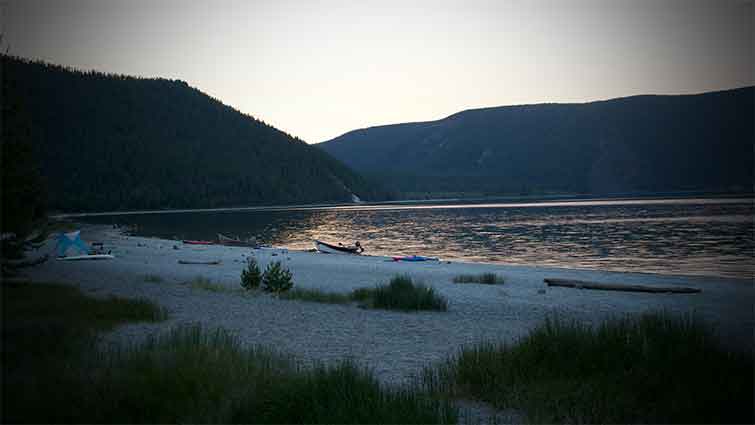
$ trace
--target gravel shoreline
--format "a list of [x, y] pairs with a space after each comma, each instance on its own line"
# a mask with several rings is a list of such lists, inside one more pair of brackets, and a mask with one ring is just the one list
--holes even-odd
[[[282, 261], [293, 273], [296, 286], [345, 293], [357, 288], [386, 282], [395, 274], [406, 274], [433, 287], [449, 300], [449, 311], [409, 313], [362, 309], [354, 305], [339, 305], [283, 300], [265, 294], [254, 296], [240, 292], [239, 275], [252, 249], [220, 246], [193, 246], [174, 241], [128, 236], [106, 226], [84, 226], [82, 239], [101, 242], [117, 256], [115, 260], [68, 262], [51, 260], [27, 272], [32, 280], [79, 284], [84, 292], [99, 296], [144, 297], [168, 309], [171, 318], [163, 323], [151, 325], [135, 324], [120, 327], [105, 339], [111, 343], [140, 341], [147, 334], [164, 331], [179, 324], [199, 323], [207, 327], [222, 327], [234, 333], [244, 344], [269, 346], [294, 355], [304, 362], [330, 362], [349, 357], [372, 369], [379, 380], [388, 385], [403, 385], [425, 367], [455, 354], [461, 346], [487, 340], [514, 342], [550, 315], [593, 324], [611, 317], [661, 310], [673, 313], [694, 313], [716, 327], [727, 345], [753, 350], [753, 286], [751, 282], [727, 279], [636, 274], [448, 262], [396, 263], [384, 257], [331, 255], [275, 249], [254, 250], [254, 254], [263, 268], [270, 261]], [[547, 277], [618, 283], [666, 286], [681, 285], [702, 288], [700, 294], [656, 294], [550, 288], [542, 281]], [[494, 272], [503, 276], [506, 283], [499, 285], [455, 284], [451, 281], [457, 274]], [[230, 291], [210, 292], [184, 284], [199, 275], [226, 287]], [[222, 260], [220, 265], [178, 265], [180, 260]], [[36, 254], [53, 253], [55, 242], [51, 241]], [[146, 275], [160, 276], [161, 282], [146, 282]]]

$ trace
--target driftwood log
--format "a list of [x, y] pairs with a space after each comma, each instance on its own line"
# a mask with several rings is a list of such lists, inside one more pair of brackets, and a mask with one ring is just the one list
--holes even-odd
[[0, 260], [0, 264], [4, 267], [15, 269], [30, 267], [32, 267], [43, 263], [49, 259], [49, 255], [47, 254], [43, 256], [35, 259], [29, 260], [22, 259], [20, 260], [16, 260], [4, 259]]
[[180, 264], [189, 264], [210, 265], [218, 265], [222, 262], [220, 260], [204, 261], [181, 260], [178, 260], [179, 265]]
[[548, 286], [564, 287], [582, 289], [604, 290], [636, 292], [659, 293], [700, 293], [701, 289], [689, 287], [673, 286], [659, 287], [661, 286], [627, 285], [590, 282], [577, 280], [546, 278], [544, 280]]

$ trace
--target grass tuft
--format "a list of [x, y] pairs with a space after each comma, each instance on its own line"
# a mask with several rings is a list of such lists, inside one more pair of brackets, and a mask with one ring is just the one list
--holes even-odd
[[481, 274], [464, 274], [458, 275], [453, 278], [453, 283], [469, 283], [492, 284], [504, 284], [504, 278], [494, 273], [483, 273]]
[[407, 311], [430, 310], [447, 311], [447, 300], [436, 293], [434, 289], [420, 284], [413, 284], [411, 277], [397, 276], [392, 279], [388, 285], [380, 285], [373, 288], [361, 288], [353, 290], [350, 294], [345, 294], [328, 292], [317, 289], [296, 289], [279, 294], [280, 298], [290, 300], [295, 299], [305, 301], [336, 304], [346, 304], [352, 302], [359, 302], [363, 307], [370, 308]]
[[161, 276], [153, 274], [148, 274], [146, 275], [145, 276], [145, 282], [156, 283], [160, 283], [164, 282], [164, 280]]
[[188, 285], [193, 288], [213, 292], [233, 292], [233, 289], [227, 287], [221, 284], [213, 282], [209, 279], [203, 276], [198, 276], [188, 282]]
[[299, 300], [313, 302], [336, 304], [346, 304], [353, 301], [351, 297], [347, 294], [328, 292], [318, 289], [313, 289], [296, 288], [279, 294], [279, 298], [289, 300]]
[[483, 344], [462, 349], [458, 355], [439, 367], [425, 370], [423, 378], [425, 388], [432, 392], [473, 398], [488, 402], [500, 408], [515, 408], [525, 410], [533, 422], [563, 423], [753, 423], [752, 399], [753, 358], [751, 353], [732, 352], [724, 348], [713, 332], [700, 321], [687, 317], [672, 317], [666, 314], [654, 313], [635, 318], [609, 321], [596, 328], [550, 319], [514, 346]]
[[351, 295], [353, 299], [361, 302], [365, 307], [381, 309], [409, 311], [427, 310], [446, 311], [448, 304], [446, 299], [435, 292], [434, 288], [425, 286], [419, 283], [415, 284], [409, 276], [396, 276], [390, 280], [389, 285], [379, 285], [374, 288], [363, 288], [353, 291]]

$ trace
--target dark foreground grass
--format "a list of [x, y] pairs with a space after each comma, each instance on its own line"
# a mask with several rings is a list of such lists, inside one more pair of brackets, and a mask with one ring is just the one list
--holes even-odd
[[[430, 398], [414, 387], [394, 391], [381, 387], [371, 373], [350, 362], [304, 369], [291, 358], [263, 348], [243, 348], [233, 336], [222, 330], [207, 331], [195, 326], [176, 328], [167, 335], [151, 338], [141, 345], [94, 350], [95, 336], [88, 331], [107, 329], [125, 320], [152, 320], [164, 317], [159, 308], [137, 315], [121, 307], [122, 299], [113, 304], [93, 306], [109, 301], [88, 299], [75, 292], [67, 294], [69, 301], [54, 296], [59, 287], [50, 287], [46, 293], [41, 285], [28, 288], [12, 288], [3, 290], [4, 313], [3, 330], [3, 423], [188, 423], [375, 423], [379, 422], [430, 423], [451, 423], [457, 420], [456, 410], [446, 402]], [[62, 326], [40, 331], [36, 324], [52, 316]], [[82, 305], [90, 306], [83, 310], [97, 312], [94, 317], [71, 309]], [[29, 358], [28, 348], [38, 354]]]
[[75, 286], [55, 284], [27, 283], [17, 283], [11, 285], [5, 284], [2, 289], [3, 314], [4, 324], [13, 324], [17, 326], [45, 326], [60, 327], [92, 331], [108, 330], [121, 323], [139, 321], [157, 322], [167, 319], [167, 312], [146, 299], [129, 299], [114, 297], [99, 299], [86, 296]]
[[514, 346], [487, 344], [462, 349], [458, 355], [438, 368], [425, 370], [424, 382], [429, 391], [469, 397], [489, 402], [496, 406], [524, 409], [532, 422], [565, 423], [753, 423], [753, 354], [732, 352], [722, 347], [715, 334], [700, 321], [687, 317], [678, 318], [663, 314], [648, 314], [636, 319], [613, 320], [596, 329], [550, 319]]
[[464, 274], [458, 275], [453, 278], [453, 283], [469, 283], [492, 284], [500, 284], [504, 283], [504, 278], [494, 273], [482, 273], [480, 274]]
[[93, 394], [103, 394], [83, 419], [87, 422], [98, 422], [115, 419], [120, 422], [131, 423], [446, 423], [456, 420], [456, 413], [449, 404], [423, 396], [415, 390], [393, 391], [381, 387], [371, 373], [350, 362], [304, 369], [290, 357], [262, 348], [243, 348], [233, 336], [222, 330], [209, 331], [193, 326], [176, 328], [166, 336], [150, 339], [146, 344], [115, 352], [105, 353], [99, 363], [104, 369], [94, 374], [101, 376], [92, 389]]
[[55, 284], [5, 284], [2, 288], [2, 365], [3, 423], [24, 422], [58, 422], [66, 420], [66, 416], [46, 416], [46, 412], [65, 411], [70, 400], [71, 382], [80, 371], [76, 364], [82, 352], [89, 350], [96, 342], [96, 333], [112, 329], [118, 324], [141, 321], [152, 322], [164, 320], [168, 315], [165, 310], [146, 300], [136, 300], [113, 297], [102, 299], [96, 299], [85, 296], [75, 287]]

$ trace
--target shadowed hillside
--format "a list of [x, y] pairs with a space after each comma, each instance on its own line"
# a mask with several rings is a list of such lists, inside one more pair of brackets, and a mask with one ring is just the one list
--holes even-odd
[[[352, 193], [363, 199], [383, 199], [383, 192], [322, 151], [236, 110], [179, 81], [147, 79], [72, 70], [58, 66], [2, 56], [3, 101], [19, 105], [25, 121], [31, 122], [29, 135], [47, 181], [50, 208], [67, 211], [236, 206], [262, 204], [352, 201]], [[4, 123], [7, 129], [15, 127], [14, 116]]]
[[389, 188], [416, 196], [450, 193], [484, 194], [523, 194], [572, 193], [593, 194], [686, 191], [751, 191], [753, 182], [753, 87], [695, 95], [659, 96], [638, 96], [581, 104], [547, 104], [499, 107], [464, 111], [437, 121], [380, 126], [352, 131], [318, 146], [362, 174], [377, 179]]

